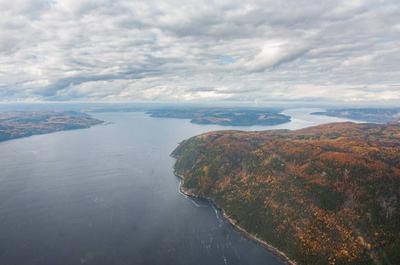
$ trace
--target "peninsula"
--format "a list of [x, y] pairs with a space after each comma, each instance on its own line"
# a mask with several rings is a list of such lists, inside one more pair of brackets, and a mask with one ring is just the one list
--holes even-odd
[[288, 122], [290, 121], [290, 117], [280, 113], [280, 110], [273, 109], [231, 108], [181, 108], [173, 109], [167, 108], [169, 109], [154, 109], [147, 112], [151, 117], [162, 118], [171, 118], [190, 119], [191, 123], [200, 124], [213, 124], [225, 126], [242, 126], [265, 125], [277, 125]]
[[348, 122], [323, 125], [294, 131], [285, 130], [256, 132], [228, 131], [209, 132], [184, 141], [171, 153], [176, 159], [175, 173], [183, 178], [182, 189], [189, 195], [208, 198], [221, 208], [232, 224], [250, 234], [259, 241], [264, 241], [283, 252], [298, 264], [400, 264], [400, 179], [400, 124], [357, 124]]
[[56, 112], [50, 111], [21, 111], [17, 112], [4, 112], [0, 113], [0, 141], [4, 141], [23, 137], [60, 131], [87, 128], [101, 123], [103, 122], [92, 117], [87, 114], [79, 112], [71, 111]]

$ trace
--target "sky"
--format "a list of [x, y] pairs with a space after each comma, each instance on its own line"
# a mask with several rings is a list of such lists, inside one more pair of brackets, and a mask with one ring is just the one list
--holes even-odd
[[379, 102], [383, 104], [400, 102], [400, 2], [396, 0], [327, 0], [203, 1], [180, 1], [76, 0], [47, 1], [43, 0], [0, 0], [0, 102], [72, 101], [121, 102], [249, 102], [288, 101], [361, 103]]

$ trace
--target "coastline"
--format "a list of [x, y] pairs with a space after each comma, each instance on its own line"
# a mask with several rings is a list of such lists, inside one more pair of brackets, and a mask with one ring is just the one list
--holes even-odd
[[180, 179], [179, 186], [179, 192], [185, 196], [191, 198], [204, 199], [211, 203], [215, 208], [221, 212], [223, 216], [234, 229], [249, 239], [254, 241], [259, 244], [272, 254], [276, 256], [287, 265], [297, 265], [297, 263], [289, 258], [286, 254], [278, 249], [267, 242], [250, 233], [239, 225], [238, 225], [236, 220], [231, 217], [220, 207], [211, 198], [205, 197], [200, 196], [187, 189], [183, 188], [184, 176], [177, 174], [174, 170], [174, 175]]

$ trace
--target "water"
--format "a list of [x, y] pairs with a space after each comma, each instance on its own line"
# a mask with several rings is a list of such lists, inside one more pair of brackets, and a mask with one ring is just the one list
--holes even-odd
[[[178, 192], [179, 181], [173, 174], [172, 168], [174, 161], [169, 155], [179, 142], [191, 136], [210, 130], [230, 128], [190, 124], [188, 120], [150, 118], [142, 113], [103, 113], [95, 116], [111, 123], [82, 130], [68, 131], [36, 136], [0, 143], [0, 264], [37, 265], [105, 264], [109, 265], [150, 264], [174, 265], [207, 264], [283, 264], [278, 259], [255, 243], [243, 237], [221, 218], [220, 214], [209, 205], [186, 198]], [[338, 119], [306, 115], [310, 110], [291, 110], [289, 114], [294, 115], [294, 121], [285, 125], [275, 126], [269, 128], [299, 128]], [[268, 128], [255, 126], [240, 129], [256, 130]]]

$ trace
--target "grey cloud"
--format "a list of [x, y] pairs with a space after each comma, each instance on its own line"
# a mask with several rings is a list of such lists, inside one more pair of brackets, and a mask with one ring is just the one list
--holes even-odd
[[185, 90], [188, 92], [207, 92], [214, 91], [216, 90], [212, 87], [192, 87], [194, 88], [189, 88]]
[[55, 97], [61, 90], [65, 90], [72, 86], [78, 86], [85, 83], [90, 82], [102, 81], [117, 80], [128, 80], [139, 79], [144, 77], [148, 77], [158, 73], [155, 71], [143, 71], [138, 72], [134, 71], [127, 71], [122, 73], [116, 74], [103, 75], [85, 76], [77, 76], [66, 78], [60, 79], [48, 86], [36, 92], [39, 95], [43, 97]]

